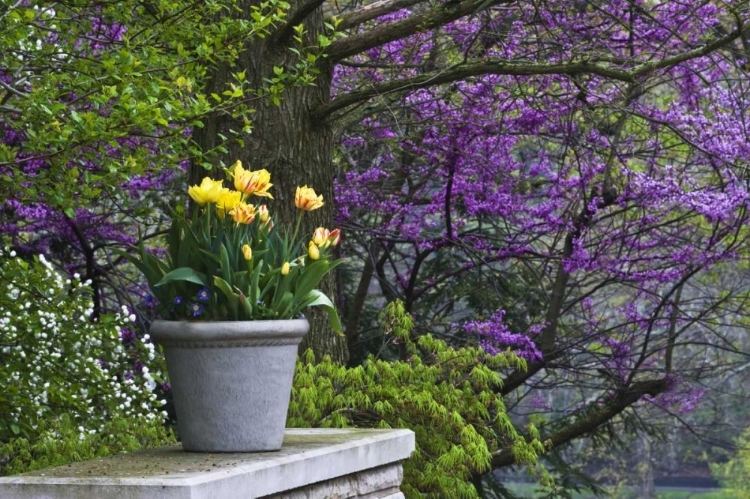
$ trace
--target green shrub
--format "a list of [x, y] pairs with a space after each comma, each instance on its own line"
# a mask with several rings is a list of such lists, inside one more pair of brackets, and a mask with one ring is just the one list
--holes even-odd
[[[361, 366], [350, 368], [334, 363], [328, 358], [316, 364], [311, 350], [298, 362], [289, 413], [288, 425], [300, 427], [336, 427], [409, 428], [415, 432], [417, 447], [411, 458], [405, 462], [403, 491], [407, 497], [475, 498], [479, 495], [471, 481], [472, 475], [489, 471], [492, 451], [501, 448], [512, 448], [519, 463], [533, 466], [544, 449], [543, 443], [534, 438], [529, 442], [520, 435], [506, 414], [502, 398], [492, 390], [501, 382], [497, 370], [511, 366], [523, 366], [525, 361], [511, 353], [489, 356], [479, 348], [452, 348], [428, 335], [413, 342], [410, 337], [411, 319], [399, 303], [391, 303], [382, 318], [387, 332], [404, 345], [408, 361], [388, 362], [371, 357]], [[533, 426], [529, 434], [536, 435]]]
[[146, 419], [117, 417], [103, 423], [103, 431], [93, 434], [86, 433], [82, 436], [77, 426], [66, 413], [57, 418], [40, 422], [33, 440], [21, 437], [0, 446], [0, 456], [10, 456], [4, 467], [4, 472], [9, 475], [67, 464], [71, 462], [82, 461], [124, 452], [131, 452], [175, 442], [174, 436], [158, 418]]
[[[93, 307], [89, 289], [78, 279], [66, 280], [41, 256], [30, 263], [5, 250], [0, 253], [0, 381], [0, 462], [16, 462], [9, 467], [17, 470], [37, 459], [31, 455], [19, 459], [16, 453], [26, 448], [32, 454], [61, 434], [69, 438], [74, 432], [81, 443], [89, 442], [97, 432], [105, 432], [115, 420], [132, 428], [159, 425], [163, 422], [162, 403], [152, 391], [160, 379], [159, 369], [155, 367], [154, 346], [126, 329], [134, 318], [125, 309], [119, 314], [102, 316], [96, 323], [89, 320]], [[0, 463], [0, 475], [4, 471]]]

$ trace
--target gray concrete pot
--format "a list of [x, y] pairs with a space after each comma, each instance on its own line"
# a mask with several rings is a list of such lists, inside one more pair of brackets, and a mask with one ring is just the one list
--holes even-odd
[[184, 450], [200, 452], [254, 452], [279, 450], [282, 444], [298, 345], [309, 329], [309, 324], [304, 318], [293, 320], [204, 322], [153, 321], [150, 332], [155, 342], [163, 346], [178, 422], [179, 433]]

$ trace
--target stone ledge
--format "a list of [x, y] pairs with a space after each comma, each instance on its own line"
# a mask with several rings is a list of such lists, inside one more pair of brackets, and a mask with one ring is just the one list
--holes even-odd
[[400, 491], [400, 485], [403, 477], [401, 464], [392, 464], [370, 470], [366, 470], [353, 474], [340, 477], [299, 488], [267, 496], [261, 499], [311, 499], [315, 498], [336, 499], [403, 499], [403, 495]]
[[[343, 429], [287, 429], [283, 449], [278, 452], [247, 454], [236, 453], [218, 454], [185, 453], [179, 445], [120, 455], [43, 470], [12, 477], [0, 478], [0, 496], [4, 499], [76, 499], [80, 498], [123, 499], [248, 499], [276, 495], [275, 499], [286, 497], [280, 493], [347, 476], [343, 481], [358, 487], [373, 477], [392, 476], [394, 470], [372, 470], [406, 460], [414, 449], [414, 433], [408, 430]], [[401, 497], [397, 483], [395, 489], [384, 481], [381, 493], [367, 491], [338, 497]], [[367, 470], [374, 472], [353, 478], [348, 477]], [[296, 497], [324, 497], [316, 494]], [[397, 473], [400, 481], [400, 465]]]

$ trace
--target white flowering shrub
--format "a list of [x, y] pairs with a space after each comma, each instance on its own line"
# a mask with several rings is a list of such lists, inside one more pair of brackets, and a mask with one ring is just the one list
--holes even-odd
[[104, 432], [112, 421], [127, 421], [153, 428], [160, 426], [166, 413], [162, 411], [163, 400], [159, 400], [153, 391], [162, 376], [155, 366], [154, 346], [145, 338], [139, 338], [131, 330], [134, 317], [124, 310], [115, 315], [102, 316], [98, 322], [91, 322], [92, 302], [87, 284], [79, 279], [66, 280], [41, 256], [33, 262], [27, 262], [7, 250], [0, 250], [0, 388], [0, 465], [12, 461], [13, 440], [23, 439], [30, 446], [44, 435], [47, 440], [62, 430], [75, 433], [79, 442], [89, 442], [89, 436]]

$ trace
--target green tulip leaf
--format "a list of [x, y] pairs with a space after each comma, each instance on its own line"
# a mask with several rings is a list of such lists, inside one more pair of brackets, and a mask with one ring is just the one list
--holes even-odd
[[209, 283], [205, 274], [196, 271], [188, 267], [182, 267], [173, 270], [165, 275], [155, 286], [160, 286], [175, 281], [183, 281], [190, 282], [208, 287]]
[[333, 331], [340, 335], [343, 330], [338, 314], [333, 304], [329, 298], [319, 290], [311, 290], [304, 301], [307, 302], [307, 306], [311, 307], [316, 306], [325, 308], [327, 311], [330, 325]]
[[241, 302], [242, 302], [244, 308], [244, 302], [238, 294], [233, 291], [229, 283], [223, 279], [217, 276], [214, 276], [214, 285], [226, 296], [229, 306], [234, 318], [237, 319], [239, 312], [238, 308]]
[[278, 302], [278, 305], [273, 308], [278, 311], [279, 317], [281, 319], [286, 319], [289, 312], [293, 304], [294, 296], [291, 292], [285, 291]]
[[143, 261], [136, 256], [116, 248], [112, 248], [112, 251], [116, 254], [127, 260], [131, 263], [143, 273], [151, 287], [154, 287], [162, 278], [164, 274], [158, 267], [154, 268], [147, 261]]
[[300, 277], [297, 281], [296, 286], [294, 290], [295, 298], [299, 301], [317, 286], [325, 275], [327, 273], [341, 263], [341, 260], [330, 262], [323, 260], [319, 260], [302, 268]]
[[261, 270], [264, 264], [261, 261], [255, 268], [252, 275], [250, 285], [249, 283], [248, 298], [254, 305], [260, 297], [259, 282]]
[[223, 244], [220, 245], [221, 270], [222, 278], [232, 285], [232, 267], [230, 263], [230, 260], [226, 246]]

